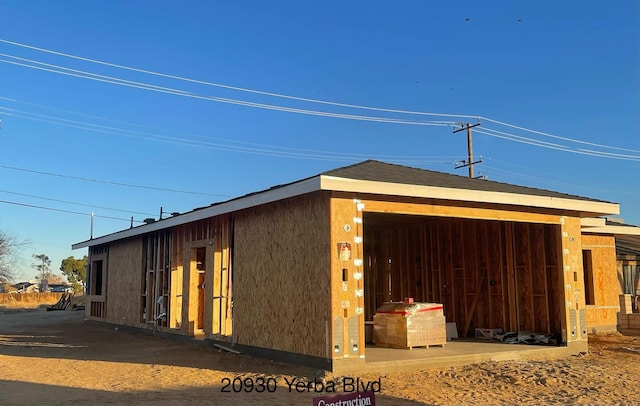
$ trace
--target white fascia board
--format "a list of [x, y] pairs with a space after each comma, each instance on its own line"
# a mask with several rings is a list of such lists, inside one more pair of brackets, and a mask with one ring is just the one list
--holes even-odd
[[604, 234], [621, 235], [625, 235], [640, 236], [640, 227], [628, 226], [607, 225], [600, 227], [590, 227], [581, 229], [581, 233], [586, 234]]
[[602, 227], [606, 226], [606, 219], [604, 218], [594, 218], [590, 217], [588, 218], [581, 218], [580, 220], [580, 224], [582, 228], [595, 227]]
[[501, 204], [575, 211], [585, 213], [590, 213], [590, 216], [619, 214], [619, 204], [586, 200], [531, 195], [511, 193], [426, 186], [392, 183], [350, 179], [328, 176], [322, 176], [322, 189], [338, 191], [412, 197], [440, 199], [478, 203], [486, 203]]
[[208, 218], [223, 214], [229, 213], [264, 204], [320, 190], [320, 177], [314, 177], [303, 181], [294, 183], [284, 186], [271, 189], [211, 206], [206, 208], [200, 209], [145, 225], [136, 227], [82, 242], [77, 243], [72, 245], [72, 249], [77, 249], [94, 246], [172, 227]]

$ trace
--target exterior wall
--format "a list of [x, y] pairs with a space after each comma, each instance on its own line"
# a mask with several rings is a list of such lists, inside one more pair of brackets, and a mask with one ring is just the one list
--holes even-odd
[[[549, 307], [548, 311], [569, 349], [573, 354], [587, 350], [587, 330], [582, 267], [582, 247], [580, 219], [551, 213], [517, 212], [488, 208], [449, 207], [446, 211], [442, 205], [428, 204], [414, 200], [410, 202], [382, 200], [366, 196], [362, 198], [363, 212], [370, 212], [465, 218], [474, 217], [490, 220], [516, 220], [512, 233], [505, 237], [507, 241], [513, 241], [516, 252], [506, 256], [507, 263], [513, 263], [515, 267], [548, 268], [548, 284], [537, 290], [532, 284], [533, 274], [518, 271], [521, 275], [529, 275], [531, 280], [518, 280], [518, 289], [532, 289], [525, 295], [509, 295], [513, 300], [505, 304], [510, 308], [519, 306], [515, 299], [519, 300], [521, 317], [529, 322], [522, 326], [512, 325], [511, 330], [534, 329], [539, 305], [535, 297], [545, 294]], [[341, 261], [338, 248], [341, 242], [354, 241], [355, 237], [362, 236], [362, 225], [355, 222], [354, 218], [362, 218], [363, 214], [357, 207], [359, 200], [346, 193], [333, 193], [331, 203], [331, 262], [333, 366], [335, 370], [355, 367], [364, 361], [364, 318], [360, 311], [364, 305], [360, 291], [364, 284], [364, 274], [356, 260], [362, 259], [362, 247], [358, 244], [352, 244], [352, 257], [350, 261]], [[532, 222], [559, 225], [546, 231], [555, 235], [542, 238], [545, 229], [537, 225], [526, 226], [522, 224]], [[544, 251], [545, 255], [556, 256], [556, 261], [552, 258], [540, 259], [539, 250]], [[526, 303], [521, 300], [521, 296], [529, 298]], [[354, 316], [358, 323], [350, 323]], [[515, 286], [507, 289], [515, 292]], [[514, 269], [511, 277], [515, 280]]]
[[315, 193], [241, 211], [234, 215], [233, 268], [233, 339], [236, 344], [306, 355], [327, 359], [329, 350], [327, 341], [330, 314], [329, 257], [329, 200], [327, 192]]
[[[622, 292], [616, 271], [616, 263], [615, 240], [613, 236], [584, 234], [582, 238], [582, 249], [591, 251], [592, 262], [591, 267], [593, 280], [585, 282], [592, 284], [592, 303], [586, 305], [587, 325], [591, 333], [616, 331], [617, 315], [619, 308], [619, 296]], [[590, 267], [586, 263], [584, 267]]]
[[[207, 258], [204, 338], [219, 340], [228, 337], [228, 331], [221, 326], [214, 332], [212, 305], [215, 295], [211, 287], [215, 285], [214, 261], [221, 270], [226, 268], [225, 262], [215, 259], [227, 249], [233, 248], [233, 328], [231, 344], [301, 355], [333, 361], [333, 367], [363, 363], [365, 355], [363, 241], [363, 210], [381, 213], [406, 214], [454, 218], [473, 218], [554, 225], [550, 230], [556, 237], [540, 239], [535, 227], [527, 231], [528, 250], [529, 266], [540, 260], [533, 248], [553, 253], [558, 261], [542, 262], [535, 267], [556, 267], [560, 271], [549, 273], [548, 292], [532, 292], [531, 298], [543, 294], [552, 299], [549, 311], [557, 310], [563, 339], [573, 351], [586, 350], [588, 323], [610, 323], [609, 312], [601, 320], [598, 311], [610, 306], [610, 298], [604, 289], [611, 281], [607, 279], [609, 264], [604, 265], [611, 251], [612, 236], [602, 240], [581, 235], [579, 217], [562, 217], [556, 213], [519, 212], [486, 207], [461, 207], [400, 201], [394, 202], [377, 198], [361, 201], [346, 193], [317, 192], [247, 209], [231, 214], [233, 226], [231, 245], [217, 245], [219, 224], [212, 218], [176, 230], [171, 255], [171, 271], [184, 273], [182, 324], [172, 329], [164, 327], [159, 330], [180, 334], [193, 334], [193, 329], [185, 326], [193, 317], [189, 288], [194, 281], [186, 275], [196, 261], [192, 251], [198, 248], [205, 248]], [[143, 285], [143, 236], [110, 243], [104, 274], [106, 286], [104, 293], [107, 309], [104, 321], [115, 324], [152, 328], [141, 322], [141, 289]], [[606, 259], [594, 269], [594, 277], [602, 283], [596, 294], [596, 307], [589, 309], [585, 307], [582, 248], [598, 248], [594, 253]], [[545, 245], [547, 240], [558, 249], [550, 250]], [[534, 312], [539, 306], [534, 302], [528, 309]], [[349, 244], [348, 254], [343, 251], [345, 244]], [[506, 255], [507, 262], [518, 262]], [[511, 236], [506, 240], [518, 242]]]
[[[106, 283], [108, 279], [107, 275], [108, 265], [108, 245], [102, 245], [89, 248], [89, 268], [87, 274], [86, 297], [85, 318], [104, 321], [106, 314]], [[102, 276], [97, 278], [99, 272]]]
[[562, 267], [563, 271], [560, 275], [564, 289], [564, 295], [565, 306], [562, 314], [563, 322], [563, 341], [577, 350], [587, 350], [587, 329], [585, 303], [582, 255], [582, 241], [580, 219], [576, 217], [563, 217], [561, 223]]
[[[350, 196], [335, 194], [331, 200], [331, 291], [332, 337], [331, 344], [334, 369], [343, 367], [346, 361], [352, 368], [354, 363], [364, 362], [365, 352], [364, 307], [364, 284], [363, 245], [362, 202]], [[349, 249], [344, 251], [345, 244], [349, 244]]]
[[108, 266], [105, 273], [106, 280], [106, 296], [107, 308], [105, 321], [115, 324], [133, 326], [140, 326], [141, 314], [141, 302], [143, 247], [142, 238], [133, 238], [110, 243]]

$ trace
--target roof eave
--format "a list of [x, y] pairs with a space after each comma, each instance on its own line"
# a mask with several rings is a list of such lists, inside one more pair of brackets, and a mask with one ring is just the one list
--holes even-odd
[[94, 246], [159, 230], [193, 222], [215, 216], [228, 213], [300, 195], [320, 190], [320, 177], [316, 176], [308, 179], [243, 197], [218, 204], [152, 223], [81, 242], [72, 245], [72, 249], [77, 249]]
[[552, 209], [579, 212], [581, 217], [597, 217], [605, 215], [617, 215], [620, 211], [619, 204], [592, 200], [573, 199], [501, 192], [485, 191], [429, 186], [414, 185], [351, 179], [323, 175], [321, 187], [326, 190], [373, 194], [394, 195], [406, 197], [417, 197], [480, 203], [488, 203]]
[[592, 227], [582, 228], [581, 231], [584, 234], [602, 234], [619, 235], [640, 236], [640, 227], [630, 226], [606, 225], [607, 226], [596, 227]]
[[321, 190], [427, 198], [480, 203], [505, 204], [526, 207], [534, 207], [579, 212], [581, 217], [597, 217], [605, 215], [618, 215], [620, 210], [618, 204], [598, 201], [498, 192], [393, 183], [352, 179], [325, 175], [320, 175], [304, 180], [207, 207], [146, 225], [121, 231], [72, 245], [72, 249], [77, 249], [94, 246], [188, 223], [296, 196]]

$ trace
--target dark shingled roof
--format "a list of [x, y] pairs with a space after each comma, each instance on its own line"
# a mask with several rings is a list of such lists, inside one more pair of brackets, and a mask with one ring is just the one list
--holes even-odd
[[339, 168], [322, 173], [321, 175], [332, 176], [359, 180], [384, 182], [415, 185], [494, 192], [498, 192], [580, 200], [610, 203], [605, 201], [541, 189], [527, 187], [480, 179], [473, 179], [468, 177], [392, 164], [372, 160], [368, 160], [363, 162], [348, 166]]

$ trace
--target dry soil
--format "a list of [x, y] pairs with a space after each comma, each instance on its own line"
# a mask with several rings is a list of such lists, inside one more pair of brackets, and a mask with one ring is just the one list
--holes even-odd
[[[290, 390], [288, 383], [297, 380], [334, 382], [340, 391], [341, 378], [324, 375], [317, 371], [248, 356], [232, 354], [189, 342], [167, 339], [133, 330], [119, 330], [103, 325], [84, 322], [83, 312], [51, 311], [40, 307], [28, 309], [0, 309], [0, 405], [115, 405], [120, 404], [143, 405], [312, 405], [313, 392], [298, 393], [293, 385]], [[517, 362], [491, 362], [459, 367], [430, 369], [422, 371], [360, 376], [364, 382], [381, 381], [381, 392], [376, 394], [376, 404], [381, 405], [560, 405], [586, 404], [609, 405], [640, 405], [640, 338], [613, 334], [590, 336], [590, 352], [585, 355], [557, 360]], [[236, 377], [236, 390], [240, 381], [254, 384], [249, 392], [235, 393], [231, 384]]]

